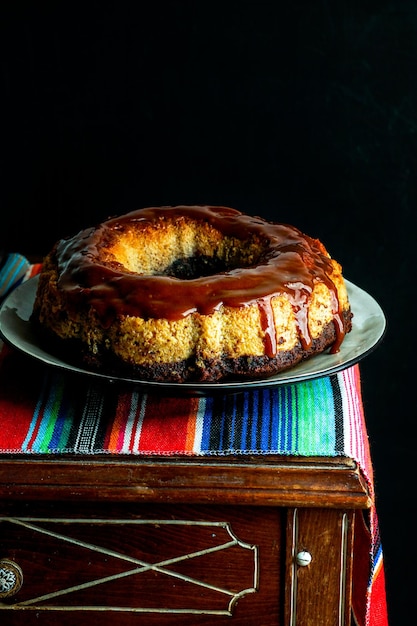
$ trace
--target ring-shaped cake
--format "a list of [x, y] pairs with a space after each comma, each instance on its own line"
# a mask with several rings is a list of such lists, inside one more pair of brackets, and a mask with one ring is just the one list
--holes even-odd
[[80, 363], [98, 371], [145, 380], [177, 382], [258, 378], [275, 374], [325, 350], [338, 351], [346, 333], [351, 330], [352, 315], [341, 267], [329, 254], [321, 242], [304, 234], [293, 226], [271, 222], [227, 207], [195, 206], [173, 206], [142, 209], [109, 219], [70, 238], [59, 240], [44, 259], [31, 319], [43, 336]]

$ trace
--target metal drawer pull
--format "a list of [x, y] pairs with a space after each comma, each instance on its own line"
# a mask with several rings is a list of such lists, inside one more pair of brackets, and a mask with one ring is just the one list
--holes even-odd
[[23, 583], [23, 573], [20, 567], [14, 562], [8, 559], [0, 559], [0, 598], [5, 598], [16, 594], [20, 589]]
[[296, 561], [297, 565], [303, 567], [308, 566], [311, 562], [312, 558], [311, 554], [307, 551], [304, 550], [297, 553], [296, 557]]

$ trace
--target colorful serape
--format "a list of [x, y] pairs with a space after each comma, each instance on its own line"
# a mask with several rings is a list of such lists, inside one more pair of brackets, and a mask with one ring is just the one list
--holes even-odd
[[[269, 389], [258, 389], [240, 394], [199, 398], [163, 398], [144, 393], [138, 388], [119, 388], [114, 384], [46, 368], [3, 344], [0, 353], [0, 454], [58, 455], [70, 453], [87, 455], [100, 453], [134, 455], [216, 455], [275, 454], [305, 456], [345, 456], [356, 460], [368, 483], [372, 499], [374, 499], [372, 467], [363, 410], [359, 367], [355, 365], [335, 375]], [[369, 512], [369, 527], [364, 521], [355, 528], [356, 553], [361, 555], [355, 562], [353, 604], [356, 623], [361, 626], [387, 626], [384, 570], [376, 511], [374, 505]], [[26, 274], [26, 279], [40, 269], [32, 266]]]
[[[3, 344], [0, 351], [0, 453], [59, 453], [176, 454], [206, 455], [213, 454], [283, 454], [313, 456], [330, 456], [345, 455], [357, 460], [372, 484], [372, 470], [367, 442], [363, 435], [365, 430], [358, 366], [349, 368], [333, 376], [267, 389], [260, 389], [240, 394], [199, 398], [164, 398], [146, 394], [133, 387], [120, 388], [111, 383], [94, 380], [52, 369], [47, 369]], [[12, 254], [0, 272], [0, 284], [4, 284], [3, 273], [10, 277], [10, 266], [21, 268], [15, 273], [16, 285], [40, 271], [40, 265], [30, 266], [24, 257]], [[25, 372], [25, 385], [21, 386], [23, 372]]]
[[[357, 459], [370, 475], [369, 453], [362, 436], [363, 412], [359, 392], [360, 384], [358, 367], [349, 368], [333, 376], [267, 389], [261, 389], [239, 394], [210, 397], [165, 398], [143, 393], [137, 388], [119, 389], [112, 384], [94, 381], [43, 367], [5, 345], [0, 354], [0, 453], [51, 453], [173, 455], [284, 454], [302, 456], [333, 456], [344, 455]], [[26, 385], [22, 388], [21, 379], [22, 370], [25, 374]]]

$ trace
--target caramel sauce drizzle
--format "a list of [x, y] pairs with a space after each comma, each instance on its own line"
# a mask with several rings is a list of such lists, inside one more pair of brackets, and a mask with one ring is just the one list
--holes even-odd
[[[120, 217], [114, 217], [95, 227], [87, 229], [68, 239], [64, 239], [57, 243], [56, 253], [60, 275], [59, 288], [65, 293], [68, 306], [77, 308], [86, 301], [96, 312], [103, 326], [109, 326], [116, 316], [126, 315], [177, 320], [195, 312], [208, 316], [223, 306], [236, 307], [257, 303], [261, 314], [266, 353], [271, 356], [278, 350], [271, 300], [273, 296], [285, 293], [290, 298], [300, 331], [303, 347], [307, 348], [312, 344], [307, 321], [307, 304], [316, 280], [324, 281], [332, 293], [336, 340], [331, 352], [337, 352], [344, 338], [344, 327], [336, 289], [331, 279], [332, 265], [326, 251], [320, 242], [304, 234], [293, 226], [266, 221], [259, 217], [253, 217], [227, 207], [191, 206], [155, 207], [137, 210]], [[236, 237], [243, 242], [255, 234], [268, 242], [268, 252], [256, 266], [236, 269], [190, 280], [181, 280], [173, 277], [134, 274], [103, 264], [100, 258], [100, 245], [109, 230], [118, 231], [134, 222], [140, 228], [158, 220], [173, 220], [182, 216], [207, 222], [224, 234]]]

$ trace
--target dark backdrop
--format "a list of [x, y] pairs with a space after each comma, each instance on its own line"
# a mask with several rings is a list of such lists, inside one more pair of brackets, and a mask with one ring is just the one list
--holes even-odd
[[1, 197], [0, 246], [26, 253], [46, 253], [55, 240], [109, 216], [149, 205], [188, 203], [224, 204], [274, 220], [290, 222], [324, 241], [332, 255], [342, 263], [346, 277], [376, 297], [387, 315], [388, 331], [382, 345], [362, 362], [364, 400], [374, 464], [392, 624], [411, 624], [411, 580], [416, 510], [412, 437], [416, 411], [412, 391], [416, 334], [414, 305], [415, 255], [414, 249], [417, 177], [417, 2], [296, 0], [288, 3], [243, 0], [109, 3], [87, 1], [78, 11], [71, 2], [22, 3], [18, 1], [1, 4], [1, 103]]

